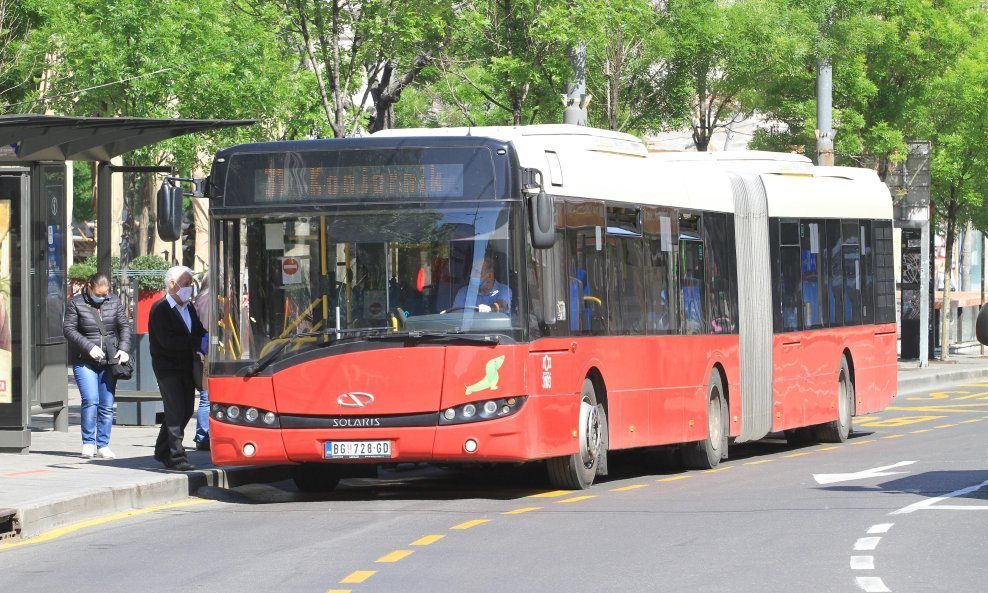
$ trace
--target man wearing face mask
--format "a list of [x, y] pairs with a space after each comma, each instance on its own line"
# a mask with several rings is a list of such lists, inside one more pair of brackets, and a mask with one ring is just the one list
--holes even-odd
[[195, 389], [193, 381], [193, 361], [195, 357], [202, 357], [201, 345], [206, 332], [193, 306], [191, 306], [193, 277], [192, 270], [184, 266], [174, 266], [166, 272], [167, 295], [152, 306], [148, 323], [150, 352], [154, 371], [162, 398], [164, 409], [164, 419], [155, 446], [154, 458], [169, 468], [181, 471], [195, 470], [194, 466], [188, 462], [183, 444], [184, 430], [190, 420], [195, 409]]

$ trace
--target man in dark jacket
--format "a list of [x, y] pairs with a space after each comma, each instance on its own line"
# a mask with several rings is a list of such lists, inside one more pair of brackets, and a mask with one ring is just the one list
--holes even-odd
[[152, 364], [164, 405], [164, 420], [156, 442], [154, 458], [169, 468], [181, 471], [194, 470], [194, 466], [188, 462], [183, 444], [184, 430], [194, 412], [195, 389], [193, 381], [193, 359], [203, 355], [200, 349], [205, 330], [194, 308], [190, 305], [193, 281], [192, 270], [183, 266], [174, 266], [166, 272], [167, 295], [152, 306], [148, 322], [150, 351]]

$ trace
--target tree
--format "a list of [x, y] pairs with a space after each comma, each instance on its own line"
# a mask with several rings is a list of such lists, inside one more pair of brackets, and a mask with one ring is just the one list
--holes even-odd
[[562, 105], [559, 100], [565, 84], [573, 75], [567, 52], [573, 36], [561, 25], [570, 19], [568, 2], [564, 0], [487, 0], [458, 7], [458, 25], [449, 47], [456, 50], [443, 52], [440, 67], [446, 89], [444, 96], [446, 105], [455, 105], [462, 118], [472, 125], [521, 125], [538, 122], [561, 122]]
[[774, 0], [741, 0], [731, 3], [722, 3], [711, 0], [671, 0], [666, 7], [672, 46], [675, 50], [669, 65], [670, 71], [664, 86], [671, 95], [685, 94], [690, 97], [690, 112], [683, 115], [692, 131], [694, 144], [699, 151], [706, 151], [714, 133], [750, 115], [759, 104], [768, 81], [791, 75], [791, 64], [803, 62], [810, 52], [807, 39], [811, 39], [811, 22], [804, 12], [794, 10]]
[[988, 212], [985, 198], [988, 193], [988, 156], [984, 153], [988, 142], [988, 40], [982, 36], [975, 40], [976, 45], [953, 66], [932, 86], [928, 104], [938, 107], [930, 110], [929, 135], [932, 139], [931, 152], [931, 201], [934, 206], [935, 217], [945, 236], [944, 288], [941, 309], [941, 359], [949, 359], [949, 307], [952, 284], [951, 272], [958, 227], [972, 220], [981, 231], [988, 230]]
[[596, 98], [596, 107], [589, 112], [592, 125], [609, 129], [642, 133], [656, 131], [664, 127], [664, 123], [681, 115], [689, 97], [669, 92], [662, 84], [669, 72], [668, 57], [673, 53], [673, 46], [660, 10], [653, 0], [583, 0], [577, 4], [572, 20], [576, 27], [569, 35], [587, 43], [588, 67], [588, 92]]

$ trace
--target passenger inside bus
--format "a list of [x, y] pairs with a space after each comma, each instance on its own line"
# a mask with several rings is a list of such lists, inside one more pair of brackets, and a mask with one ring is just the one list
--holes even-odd
[[496, 262], [492, 254], [484, 257], [480, 271], [472, 273], [468, 284], [460, 288], [454, 299], [453, 306], [450, 311], [466, 308], [474, 308], [480, 312], [508, 312], [511, 306], [512, 292], [508, 286], [496, 280], [495, 273]]

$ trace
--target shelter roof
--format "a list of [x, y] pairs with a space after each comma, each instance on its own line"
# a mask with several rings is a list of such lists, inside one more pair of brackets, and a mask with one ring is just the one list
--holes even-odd
[[79, 160], [107, 161], [124, 153], [169, 139], [192, 133], [255, 124], [256, 120], [209, 120], [179, 119], [76, 117], [24, 114], [20, 115], [0, 115], [0, 161]]

